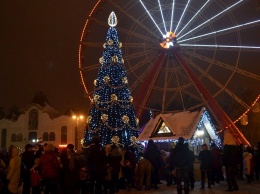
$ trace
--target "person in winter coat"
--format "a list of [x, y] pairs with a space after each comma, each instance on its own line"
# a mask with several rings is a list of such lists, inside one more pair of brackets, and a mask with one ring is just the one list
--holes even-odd
[[150, 180], [151, 176], [151, 172], [152, 166], [150, 162], [146, 159], [141, 156], [139, 161], [136, 166], [135, 173], [135, 183], [136, 190], [142, 190], [143, 186], [144, 183], [145, 185], [145, 190], [150, 190], [151, 186], [151, 182]]
[[30, 176], [31, 180], [32, 194], [41, 194], [41, 183], [40, 179], [41, 181], [40, 173], [39, 160], [41, 159], [37, 158], [34, 160], [34, 164], [32, 168], [30, 169], [31, 177]]
[[238, 146], [234, 145], [224, 145], [222, 160], [223, 164], [225, 167], [226, 175], [226, 179], [228, 187], [228, 188], [226, 191], [232, 192], [233, 190], [237, 191], [239, 190], [236, 179], [237, 172], [237, 168], [239, 161], [239, 151]]
[[161, 155], [159, 150], [157, 146], [154, 142], [153, 140], [149, 140], [147, 146], [146, 150], [144, 152], [144, 158], [148, 160], [151, 164], [152, 165], [151, 182], [151, 187], [155, 189], [156, 189], [160, 188], [156, 185], [160, 182], [159, 177], [159, 171], [161, 167], [162, 161]]
[[90, 193], [93, 194], [98, 194], [102, 193], [102, 182], [106, 173], [106, 167], [105, 156], [105, 152], [101, 149], [99, 136], [93, 136], [91, 142], [91, 143], [88, 149], [88, 154], [87, 159], [88, 163], [88, 167], [90, 175]]
[[63, 152], [63, 154], [61, 154], [61, 160], [62, 168], [64, 179], [64, 186], [63, 184], [64, 191], [62, 191], [66, 194], [75, 194], [79, 193], [80, 187], [80, 177], [79, 172], [80, 174], [79, 158], [78, 154], [75, 153], [73, 144], [69, 144], [68, 143], [66, 152]]
[[193, 161], [193, 157], [189, 149], [184, 143], [184, 139], [183, 137], [179, 137], [178, 142], [174, 148], [173, 149], [169, 157], [169, 161], [170, 167], [173, 171], [176, 177], [177, 189], [177, 193], [180, 194], [182, 193], [183, 187], [181, 183], [184, 181], [184, 190], [185, 194], [188, 194], [189, 192], [189, 174], [190, 166]]
[[8, 169], [7, 179], [9, 183], [8, 184], [8, 189], [10, 193], [11, 194], [16, 194], [18, 193], [18, 189], [20, 180], [21, 162], [18, 149], [15, 146], [12, 150], [12, 154], [11, 159], [9, 164]]
[[39, 164], [41, 171], [41, 176], [43, 180], [44, 186], [45, 184], [45, 189], [44, 194], [50, 194], [48, 193], [55, 194], [58, 192], [59, 178], [60, 166], [59, 162], [55, 153], [53, 152], [54, 148], [52, 144], [47, 144], [45, 148], [45, 152], [41, 155]]
[[211, 151], [213, 158], [212, 174], [211, 183], [213, 186], [215, 183], [215, 182], [219, 184], [220, 178], [219, 176], [220, 172], [220, 152], [218, 148], [215, 143], [212, 143], [211, 146]]
[[208, 150], [208, 146], [205, 144], [203, 144], [202, 147], [202, 151], [200, 151], [198, 158], [201, 162], [200, 166], [201, 176], [201, 189], [204, 189], [205, 187], [205, 179], [207, 175], [208, 181], [208, 188], [212, 187], [211, 186], [211, 180], [212, 176], [211, 175], [213, 164], [213, 156], [211, 152], [211, 151]]
[[21, 162], [22, 168], [22, 172], [21, 174], [23, 182], [23, 187], [22, 194], [30, 194], [31, 183], [30, 176], [30, 170], [34, 164], [34, 160], [35, 158], [33, 148], [34, 147], [30, 144], [26, 144], [25, 146], [25, 150], [22, 154]]

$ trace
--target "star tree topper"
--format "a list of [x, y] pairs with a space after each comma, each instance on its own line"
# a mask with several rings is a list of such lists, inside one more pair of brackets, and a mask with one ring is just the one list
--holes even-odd
[[114, 27], [117, 25], [117, 18], [114, 12], [112, 11], [108, 18], [108, 22], [109, 26]]

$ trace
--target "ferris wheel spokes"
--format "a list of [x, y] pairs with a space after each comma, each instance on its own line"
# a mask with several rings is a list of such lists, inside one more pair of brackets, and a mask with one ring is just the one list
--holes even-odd
[[243, 100], [236, 95], [226, 87], [228, 83], [228, 82], [224, 85], [222, 84], [214, 78], [208, 73], [206, 72], [196, 64], [182, 55], [181, 55], [185, 61], [191, 65], [200, 72], [206, 77], [214, 84], [220, 88], [222, 89], [218, 91], [214, 96], [215, 96], [222, 92], [222, 90], [224, 91], [230, 96], [234, 99], [242, 106], [246, 109], [250, 108], [250, 105], [246, 104]]
[[171, 15], [170, 28], [170, 33], [172, 31], [172, 27], [174, 18], [174, 14], [175, 4], [175, 0], [173, 0], [172, 5]]
[[165, 29], [165, 33], [167, 33], [166, 25], [165, 22], [163, 14], [161, 5], [160, 0], [158, 0], [158, 2], [160, 10], [161, 15], [163, 22], [164, 27]]
[[149, 16], [152, 20], [155, 25], [161, 34], [163, 37], [164, 35], [161, 30], [157, 24], [148, 10], [142, 1], [143, 0], [139, 0], [139, 1], [142, 5], [146, 11]]
[[239, 28], [240, 30], [248, 27], [254, 24], [255, 25], [260, 25], [260, 20], [254, 20], [256, 21], [249, 22], [242, 24], [241, 24], [234, 26], [219, 30], [204, 34], [200, 35], [185, 39], [181, 40], [178, 41], [178, 43], [186, 42], [190, 40], [196, 40], [194, 39], [198, 40], [200, 38], [205, 37], [209, 38], [217, 34], [219, 35], [222, 34], [232, 32], [235, 30], [237, 30]]
[[178, 32], [177, 36], [179, 36], [182, 32], [185, 28], [186, 29], [187, 26], [193, 21], [195, 21], [193, 20], [197, 17], [195, 16], [199, 16], [198, 15], [206, 6], [210, 1], [213, 1], [211, 0], [207, 0], [207, 2], [205, 2], [205, 3], [196, 13], [187, 23], [180, 31], [181, 32]]
[[219, 45], [215, 44], [217, 45], [201, 44], [179, 44], [180, 46], [187, 47], [196, 47], [211, 48], [226, 48], [234, 50], [239, 50], [243, 49], [245, 51], [251, 51], [256, 50], [254, 51], [260, 52], [260, 50], [257, 49], [260, 49], [260, 46], [244, 46], [240, 45], [242, 46], [230, 45]]
[[254, 74], [250, 72], [244, 70], [225, 63], [217, 60], [212, 60], [214, 59], [196, 53], [190, 52], [186, 50], [181, 52], [183, 53], [196, 58], [207, 62], [212, 63], [217, 66], [222, 68], [227, 69], [231, 71], [234, 71], [239, 74], [253, 79], [256, 80], [260, 81], [260, 75]]
[[174, 34], [176, 34], [179, 26], [183, 18], [184, 14], [185, 14], [191, 0], [188, 0], [187, 5], [186, 3], [185, 9], [184, 9], [182, 14], [180, 18], [174, 31]]
[[184, 37], [198, 29], [208, 23], [211, 22], [219, 16], [225, 13], [236, 6], [236, 5], [240, 5], [238, 4], [242, 2], [245, 0], [239, 0], [239, 1], [226, 8], [226, 9], [220, 12], [214, 16], [207, 20], [201, 24], [190, 30], [186, 33], [183, 35], [179, 37], [177, 37], [177, 41], [181, 40]]

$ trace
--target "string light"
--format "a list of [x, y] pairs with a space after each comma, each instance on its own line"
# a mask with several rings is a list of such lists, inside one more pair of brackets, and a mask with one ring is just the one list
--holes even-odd
[[260, 98], [260, 94], [259, 94], [255, 101], [252, 103], [251, 107], [246, 110], [239, 118], [232, 122], [236, 123], [244, 117], [244, 115], [246, 115], [253, 107], [258, 101]]

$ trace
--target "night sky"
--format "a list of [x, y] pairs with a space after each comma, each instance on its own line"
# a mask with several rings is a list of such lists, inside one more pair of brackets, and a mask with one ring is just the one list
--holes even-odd
[[84, 24], [92, 7], [93, 7], [95, 0], [65, 0], [59, 1], [55, 0], [40, 0], [12, 1], [6, 0], [0, 2], [0, 40], [1, 44], [0, 59], [1, 66], [0, 77], [0, 107], [4, 107], [6, 113], [14, 104], [19, 108], [25, 108], [31, 101], [37, 91], [42, 91], [46, 96], [51, 106], [62, 114], [67, 108], [72, 108], [79, 112], [88, 112], [89, 101], [85, 97], [78, 70], [78, 49], [80, 37]]
[[[6, 112], [15, 105], [19, 108], [25, 108], [32, 100], [37, 91], [42, 91], [46, 96], [51, 106], [61, 114], [70, 107], [80, 113], [88, 113], [89, 109], [89, 100], [84, 95], [84, 90], [80, 78], [78, 68], [78, 54], [79, 42], [83, 27], [87, 19], [90, 12], [97, 0], [30, 0], [23, 1], [12, 0], [2, 0], [0, 3], [0, 24], [1, 28], [0, 33], [0, 61], [1, 65], [0, 76], [0, 107], [3, 107]], [[249, 35], [247, 30], [241, 31], [242, 43], [246, 45], [260, 45], [258, 36], [260, 28], [259, 26], [254, 28], [254, 32]], [[250, 14], [255, 15], [259, 18], [255, 10], [255, 2], [252, 1], [247, 7], [240, 8], [246, 10], [247, 17], [238, 11], [236, 16], [239, 22], [243, 23], [249, 21]], [[259, 56], [254, 54], [257, 58], [248, 57], [241, 68], [257, 74], [260, 70], [258, 65], [253, 65], [252, 64], [258, 64]], [[99, 40], [96, 42], [104, 42], [106, 31], [102, 32], [95, 32], [91, 34]], [[112, 10], [106, 10], [98, 15], [100, 20], [106, 22], [108, 15]], [[90, 59], [92, 65], [97, 63], [103, 49], [101, 47], [97, 57]], [[120, 26], [123, 29], [134, 24], [121, 21]], [[120, 31], [120, 41], [124, 41], [122, 37], [126, 35]], [[254, 83], [259, 89], [259, 81]], [[251, 64], [249, 65], [251, 69], [247, 69], [247, 63]], [[222, 19], [218, 20], [222, 23]], [[93, 80], [90, 84], [93, 85]]]

